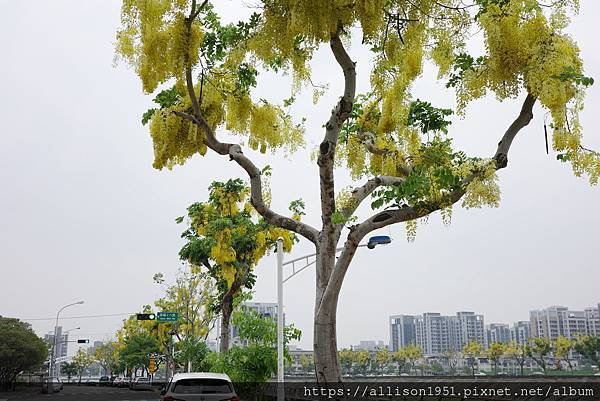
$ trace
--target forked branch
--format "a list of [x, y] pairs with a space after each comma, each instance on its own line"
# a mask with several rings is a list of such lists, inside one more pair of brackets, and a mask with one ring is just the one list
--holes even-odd
[[[450, 205], [459, 201], [465, 193], [470, 182], [478, 176], [479, 172], [474, 172], [472, 175], [463, 180], [460, 186], [447, 194], [445, 199], [441, 202], [428, 204], [427, 203], [390, 210], [385, 210], [377, 213], [356, 226], [351, 227], [343, 250], [336, 263], [323, 297], [323, 300], [337, 296], [346, 272], [360, 242], [366, 235], [373, 231], [393, 224], [417, 219], [428, 215], [444, 206]], [[515, 137], [521, 129], [528, 125], [533, 117], [533, 107], [536, 101], [534, 96], [528, 93], [519, 114], [504, 134], [498, 145], [494, 158], [497, 170], [506, 167], [508, 162], [508, 153]], [[376, 178], [370, 180], [359, 190], [361, 194], [368, 192], [371, 188], [371, 193], [377, 185]]]

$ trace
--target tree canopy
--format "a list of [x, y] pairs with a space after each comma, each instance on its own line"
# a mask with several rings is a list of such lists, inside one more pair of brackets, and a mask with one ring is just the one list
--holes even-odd
[[[569, 161], [577, 174], [587, 174], [592, 182], [597, 182], [600, 169], [599, 155], [583, 148], [578, 118], [585, 87], [593, 83], [593, 79], [585, 76], [577, 44], [565, 33], [570, 13], [578, 10], [578, 0], [561, 0], [547, 7], [535, 0], [477, 0], [469, 6], [455, 0], [443, 2], [432, 0], [358, 1], [262, 1], [258, 13], [237, 24], [222, 25], [210, 2], [125, 0], [122, 11], [122, 26], [118, 33], [117, 53], [136, 68], [146, 92], [153, 93], [169, 82], [176, 82], [174, 87], [159, 92], [155, 99], [158, 107], [146, 115], [155, 144], [155, 167], [160, 168], [183, 162], [192, 155], [207, 152], [206, 137], [221, 127], [241, 135], [250, 147], [263, 151], [283, 148], [293, 151], [303, 144], [302, 127], [294, 124], [283, 106], [251, 98], [252, 90], [258, 85], [260, 73], [269, 70], [291, 72], [294, 77], [293, 95], [311, 79], [310, 62], [316, 49], [334, 37], [350, 40], [353, 26], [360, 30], [363, 44], [373, 52], [370, 90], [354, 100], [354, 88], [346, 88], [348, 125], [339, 134], [337, 155], [356, 178], [372, 174], [411, 175], [424, 181], [391, 198], [402, 201], [421, 190], [419, 198], [436, 199], [477, 168], [485, 168], [486, 162], [456, 154], [441, 134], [448, 130], [444, 112], [411, 96], [411, 84], [422, 74], [423, 62], [430, 61], [439, 67], [438, 79], [446, 80], [448, 88], [455, 90], [461, 114], [471, 101], [492, 93], [500, 100], [515, 97], [525, 90], [552, 114], [553, 145], [564, 161]], [[485, 50], [476, 56], [468, 53], [467, 41], [472, 29], [481, 29]], [[202, 76], [196, 87], [190, 88], [185, 76], [193, 70], [201, 70]], [[207, 133], [190, 118], [196, 110], [211, 130]], [[336, 41], [338, 60], [347, 58], [342, 43]], [[488, 193], [473, 205], [493, 201], [494, 194]], [[345, 74], [354, 74], [353, 68], [346, 68]], [[427, 132], [439, 134], [427, 140]], [[431, 153], [438, 156], [432, 164]]]
[[[247, 173], [250, 183], [250, 203], [268, 224], [302, 235], [316, 246], [316, 277], [314, 343], [317, 377], [326, 381], [341, 381], [336, 339], [336, 309], [343, 280], [361, 240], [372, 231], [403, 222], [407, 224], [409, 236], [413, 238], [418, 220], [440, 210], [445, 221], [449, 220], [452, 206], [462, 200], [463, 207], [497, 206], [501, 197], [495, 173], [508, 165], [508, 153], [517, 134], [531, 122], [536, 102], [548, 115], [547, 131], [560, 161], [571, 164], [575, 174], [597, 184], [600, 173], [600, 154], [586, 147], [579, 118], [586, 89], [594, 80], [585, 73], [577, 44], [566, 32], [572, 15], [578, 12], [578, 0], [559, 0], [548, 4], [535, 0], [474, 0], [470, 4], [459, 0], [261, 0], [249, 19], [225, 25], [209, 0], [124, 0], [117, 38], [117, 56], [134, 68], [146, 93], [154, 95], [155, 106], [142, 115], [142, 123], [148, 124], [154, 147], [154, 167], [159, 169], [185, 163], [190, 157], [210, 151], [227, 157]], [[291, 115], [290, 106], [306, 87], [313, 87], [311, 62], [317, 50], [327, 43], [340, 72], [344, 88], [324, 125], [323, 138], [315, 152], [320, 193], [321, 227], [317, 228], [292, 216], [284, 216], [271, 209], [264, 169], [258, 167], [251, 152], [244, 153], [243, 145], [263, 153], [289, 154], [305, 147], [304, 119], [308, 116]], [[522, 96], [522, 109], [499, 138], [495, 154], [472, 156], [453, 146], [449, 116], [453, 113], [468, 117], [468, 104], [491, 93], [500, 102]], [[457, 110], [437, 107], [426, 99], [414, 98], [413, 83], [423, 76], [424, 63], [433, 63], [438, 69], [437, 79], [455, 94]], [[266, 73], [292, 76], [290, 96], [280, 103], [257, 96]], [[335, 169], [364, 182], [336, 192]], [[231, 282], [233, 253], [227, 248], [214, 253], [225, 263], [223, 270]], [[354, 60], [346, 48], [357, 43], [370, 51], [368, 59]], [[369, 196], [374, 214], [360, 222], [355, 212]], [[367, 72], [371, 78], [367, 89], [357, 94], [357, 74]], [[343, 229], [349, 229], [339, 258], [335, 258]]]
[[[277, 371], [277, 324], [274, 318], [269, 316], [264, 316], [253, 310], [243, 307], [233, 314], [233, 324], [237, 327], [240, 340], [245, 342], [245, 346], [234, 346], [225, 353], [216, 354], [212, 355], [211, 371], [227, 373], [232, 379], [241, 385], [242, 391], [247, 390], [246, 386], [255, 387], [251, 390], [256, 391], [275, 375]], [[301, 331], [292, 325], [285, 325], [284, 330], [284, 357], [287, 363], [292, 361], [286, 345], [292, 340], [299, 340], [301, 336]]]
[[[176, 219], [179, 223], [186, 221], [188, 227], [181, 235], [186, 241], [179, 254], [181, 259], [196, 267], [201, 266], [208, 269], [208, 273], [215, 281], [217, 290], [210, 303], [211, 310], [221, 314], [221, 352], [226, 351], [229, 347], [229, 325], [231, 314], [236, 303], [240, 301], [243, 290], [250, 290], [253, 286], [256, 278], [253, 269], [266, 253], [274, 249], [278, 238], [283, 238], [283, 250], [288, 253], [297, 239], [294, 233], [268, 224], [262, 217], [258, 218], [249, 200], [250, 189], [240, 178], [223, 182], [213, 182], [209, 188], [209, 197], [207, 201], [195, 203], [188, 207], [187, 216]], [[303, 212], [301, 203], [293, 205], [296, 212], [295, 218], [299, 219]]]
[[24, 371], [30, 371], [34, 369], [39, 368], [46, 359], [48, 355], [47, 344], [33, 332], [29, 324], [13, 318], [8, 318], [0, 316], [0, 389], [6, 389], [15, 382], [17, 375]]
[[574, 350], [581, 355], [593, 362], [597, 367], [600, 371], [600, 338], [592, 336], [579, 336], [574, 343]]

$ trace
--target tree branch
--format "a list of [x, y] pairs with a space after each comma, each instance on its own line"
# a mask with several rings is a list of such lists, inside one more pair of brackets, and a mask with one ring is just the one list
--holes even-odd
[[199, 126], [205, 133], [204, 143], [212, 150], [221, 155], [229, 155], [230, 159], [234, 161], [246, 171], [250, 179], [251, 199], [251, 203], [257, 211], [269, 224], [292, 231], [306, 238], [315, 244], [318, 242], [319, 232], [311, 226], [288, 217], [276, 213], [267, 206], [263, 198], [262, 189], [261, 171], [256, 166], [248, 157], [244, 155], [240, 145], [220, 142], [215, 136], [212, 129], [202, 117], [197, 117], [183, 112], [173, 111], [178, 116], [188, 120]]
[[[386, 149], [378, 148], [375, 144], [375, 138], [373, 133], [367, 132], [362, 131], [357, 134], [362, 141], [363, 144], [370, 153], [377, 155], [394, 155], [398, 152]], [[410, 174], [410, 170], [408, 167], [397, 164], [396, 169], [397, 173], [402, 176], [407, 176]]]
[[[194, 85], [192, 75], [192, 69], [188, 61], [185, 75], [187, 91], [192, 103], [193, 115], [178, 111], [173, 112], [178, 116], [188, 120], [200, 127], [205, 133], [204, 144], [217, 153], [223, 155], [227, 155], [245, 170], [250, 178], [251, 198], [251, 202], [253, 206], [257, 211], [269, 224], [295, 232], [303, 236], [313, 243], [317, 244], [319, 235], [318, 231], [309, 225], [281, 215], [274, 212], [267, 206], [263, 198], [262, 191], [262, 187], [261, 172], [251, 160], [243, 154], [241, 146], [237, 144], [222, 143], [216, 137], [211, 127], [201, 115], [200, 106], [197, 98], [194, 92]], [[193, 0], [190, 16], [186, 18], [187, 34], [190, 35], [194, 15], [196, 12], [196, 0]], [[205, 0], [200, 7], [202, 7], [208, 2]]]
[[533, 107], [537, 99], [533, 95], [528, 94], [523, 104], [520, 114], [510, 126], [507, 130], [498, 144], [498, 147], [496, 153], [493, 158], [496, 160], [496, 169], [506, 168], [508, 162], [508, 152], [515, 137], [520, 130], [529, 124], [529, 123], [533, 117]]
[[352, 203], [341, 211], [346, 218], [350, 217], [367, 197], [376, 189], [381, 186], [389, 186], [400, 185], [404, 181], [402, 177], [384, 176], [378, 176], [370, 179], [363, 185], [352, 190]]
[[[194, 115], [199, 118], [200, 116], [200, 106], [194, 90], [193, 80], [192, 75], [192, 67], [189, 58], [189, 56], [186, 51], [185, 60], [186, 70], [185, 68], [186, 85], [187, 91], [190, 98]], [[192, 0], [192, 4], [189, 17], [185, 18], [186, 33], [189, 39], [191, 35], [192, 23], [195, 18], [196, 14], [196, 0]]]
[[[257, 211], [269, 224], [289, 230], [303, 236], [312, 242], [316, 244], [318, 241], [319, 234], [317, 230], [309, 225], [284, 216], [276, 213], [269, 208], [263, 199], [262, 188], [261, 172], [256, 166], [243, 152], [240, 144], [227, 144], [218, 141], [211, 132], [207, 134], [205, 142], [207, 146], [216, 152], [223, 155], [229, 155], [230, 159], [234, 161], [245, 170], [248, 175], [250, 180], [251, 195], [251, 203]], [[208, 124], [205, 123], [200, 125], [204, 130], [209, 129]]]
[[341, 29], [337, 29], [339, 30], [331, 35], [330, 46], [333, 54], [336, 60], [342, 69], [345, 81], [343, 94], [336, 106], [332, 111], [331, 115], [326, 125], [326, 130], [324, 139], [320, 145], [318, 161], [320, 180], [322, 222], [325, 230], [332, 230], [333, 226], [331, 220], [331, 216], [335, 210], [334, 175], [333, 176], [335, 151], [337, 143], [337, 138], [343, 124], [350, 114], [355, 95], [356, 83], [355, 63], [351, 60], [344, 47], [339, 36]]
[[[336, 263], [325, 291], [322, 297], [323, 301], [329, 298], [338, 296], [344, 277], [360, 242], [366, 235], [375, 230], [397, 223], [418, 219], [428, 215], [446, 205], [450, 205], [459, 201], [465, 193], [470, 182], [477, 178], [480, 173], [474, 172], [469, 177], [465, 178], [457, 188], [447, 194], [446, 198], [442, 201], [437, 203], [423, 203], [419, 205], [405, 207], [398, 209], [381, 211], [355, 226], [351, 227], [343, 250]], [[497, 170], [507, 166], [510, 147], [515, 137], [521, 129], [528, 125], [533, 117], [532, 109], [536, 101], [535, 97], [528, 93], [518, 116], [506, 131], [498, 145], [496, 153], [493, 158], [495, 161]], [[377, 178], [373, 178], [360, 188], [356, 190], [355, 196], [366, 196], [377, 187]]]
[[[439, 209], [445, 205], [450, 205], [455, 203], [462, 198], [466, 191], [468, 185], [482, 173], [474, 171], [470, 176], [464, 179], [457, 188], [448, 194], [446, 199], [436, 204], [424, 204], [400, 209], [381, 211], [357, 226], [358, 231], [366, 230], [363, 236], [372, 231], [396, 223], [411, 220], [425, 216]], [[496, 164], [496, 170], [506, 167], [508, 162], [508, 153], [515, 137], [521, 129], [528, 125], [533, 117], [533, 107], [537, 99], [529, 93], [523, 103], [520, 113], [507, 130], [498, 144], [497, 150], [493, 158]]]

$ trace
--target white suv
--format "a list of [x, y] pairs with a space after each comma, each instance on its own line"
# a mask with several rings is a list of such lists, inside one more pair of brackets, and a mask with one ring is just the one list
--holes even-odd
[[230, 379], [226, 374], [201, 372], [199, 373], [185, 373], [175, 374], [163, 390], [161, 391], [162, 401], [241, 401], [234, 389]]

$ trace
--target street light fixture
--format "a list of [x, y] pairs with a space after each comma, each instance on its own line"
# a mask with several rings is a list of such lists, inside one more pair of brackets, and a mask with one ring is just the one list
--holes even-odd
[[73, 328], [65, 331], [65, 334], [75, 330], [78, 330], [82, 328], [79, 327], [75, 327], [77, 328]]
[[59, 317], [60, 313], [65, 309], [70, 306], [79, 305], [84, 303], [84, 301], [80, 301], [66, 305], [59, 309], [56, 316], [56, 320], [54, 332], [54, 338], [51, 356], [50, 363], [50, 377], [57, 377], [54, 364], [55, 356], [55, 352], [57, 344], [57, 337]]
[[[284, 401], [285, 396], [284, 391], [284, 384], [283, 335], [284, 328], [283, 315], [283, 284], [296, 275], [310, 266], [316, 263], [316, 259], [310, 262], [308, 258], [316, 257], [316, 253], [311, 254], [300, 257], [284, 262], [283, 259], [283, 239], [278, 237], [277, 244], [277, 296], [278, 300], [277, 315], [277, 401]], [[356, 247], [365, 247], [372, 249], [379, 245], [385, 245], [391, 243], [391, 238], [388, 236], [374, 236], [369, 238], [367, 244], [360, 244]], [[283, 279], [283, 266], [292, 264], [292, 274]], [[296, 270], [295, 263], [302, 260], [306, 260], [306, 265]], [[336, 248], [336, 254], [343, 251], [344, 247]]]

